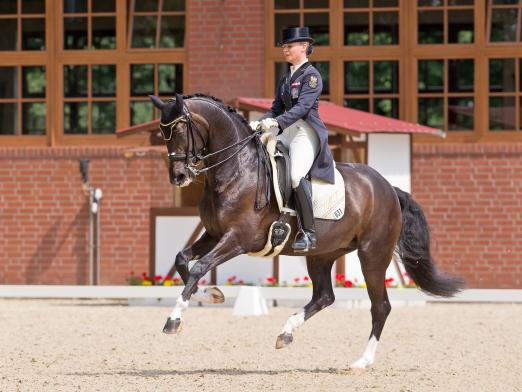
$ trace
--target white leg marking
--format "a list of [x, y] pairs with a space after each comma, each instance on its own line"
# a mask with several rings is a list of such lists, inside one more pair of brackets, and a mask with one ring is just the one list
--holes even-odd
[[374, 335], [372, 335], [361, 358], [360, 358], [350, 366], [350, 368], [363, 369], [368, 366], [373, 364], [378, 343], [378, 341]]
[[292, 334], [293, 330], [297, 328], [302, 325], [305, 321], [304, 318], [305, 314], [303, 308], [303, 312], [297, 313], [289, 317], [286, 322], [282, 330], [282, 333]]
[[184, 301], [180, 295], [176, 301], [176, 305], [170, 316], [171, 319], [181, 319], [182, 313], [183, 311], [187, 309], [189, 305], [189, 301]]
[[210, 304], [214, 303], [212, 295], [208, 293], [206, 289], [204, 290], [198, 287], [197, 291], [191, 297], [192, 300], [199, 301], [201, 302]]

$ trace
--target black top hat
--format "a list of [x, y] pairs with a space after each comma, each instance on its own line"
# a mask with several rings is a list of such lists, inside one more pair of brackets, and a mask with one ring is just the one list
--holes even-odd
[[311, 45], [315, 42], [313, 38], [311, 38], [308, 27], [290, 27], [292, 28], [287, 28], [282, 31], [282, 41], [278, 42], [278, 46], [294, 42], [309, 42]]

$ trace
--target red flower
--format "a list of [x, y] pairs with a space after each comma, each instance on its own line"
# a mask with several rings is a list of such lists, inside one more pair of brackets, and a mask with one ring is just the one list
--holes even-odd
[[146, 277], [147, 275], [146, 271], [145, 273], [144, 271], [142, 274], [143, 277]]
[[394, 282], [394, 278], [390, 277], [390, 278], [385, 279], [385, 283], [386, 287], [391, 287], [392, 285], [393, 280]]
[[203, 280], [200, 280], [199, 284], [204, 285], [208, 284], [207, 283], [206, 279], [201, 279]]
[[155, 281], [160, 281], [162, 280], [162, 276], [160, 275], [156, 275], [154, 278]]
[[344, 286], [347, 287], [353, 287], [353, 282], [349, 280], [347, 280], [344, 282]]
[[239, 280], [238, 284], [239, 283], [240, 284], [244, 284], [244, 281], [243, 280]]
[[309, 281], [311, 279], [307, 276], [304, 276], [303, 280], [305, 281]]
[[274, 278], [272, 277], [268, 277], [267, 280], [268, 283], [274, 283]]
[[165, 280], [171, 280], [171, 276], [170, 275], [166, 275], [165, 278]]
[[297, 276], [295, 279], [294, 277], [294, 282], [298, 283], [300, 280], [299, 276], [298, 278]]
[[173, 282], [178, 282], [182, 279], [178, 277], [177, 277], [175, 278], [173, 278]]

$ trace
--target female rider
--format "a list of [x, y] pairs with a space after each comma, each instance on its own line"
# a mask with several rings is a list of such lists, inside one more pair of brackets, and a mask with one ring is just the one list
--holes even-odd
[[334, 183], [334, 167], [332, 155], [328, 145], [328, 132], [318, 113], [319, 98], [322, 91], [322, 80], [318, 70], [308, 62], [307, 56], [312, 53], [314, 40], [311, 38], [307, 27], [285, 28], [282, 33], [283, 40], [277, 44], [282, 47], [285, 60], [291, 64], [289, 71], [280, 80], [271, 109], [261, 117], [260, 121], [252, 121], [250, 125], [254, 130], [260, 125], [264, 131], [274, 132], [279, 140], [288, 148], [291, 162], [291, 177], [299, 230], [291, 247], [296, 251], [305, 252], [316, 247], [315, 227], [312, 206], [311, 184], [308, 175], [321, 179], [329, 183]]

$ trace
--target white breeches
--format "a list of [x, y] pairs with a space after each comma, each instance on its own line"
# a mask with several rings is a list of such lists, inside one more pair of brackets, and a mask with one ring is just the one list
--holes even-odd
[[301, 178], [305, 177], [311, 168], [319, 149], [319, 139], [314, 129], [307, 123], [304, 120], [300, 119], [286, 129], [277, 137], [289, 151], [291, 163], [291, 179], [293, 188], [298, 188]]

